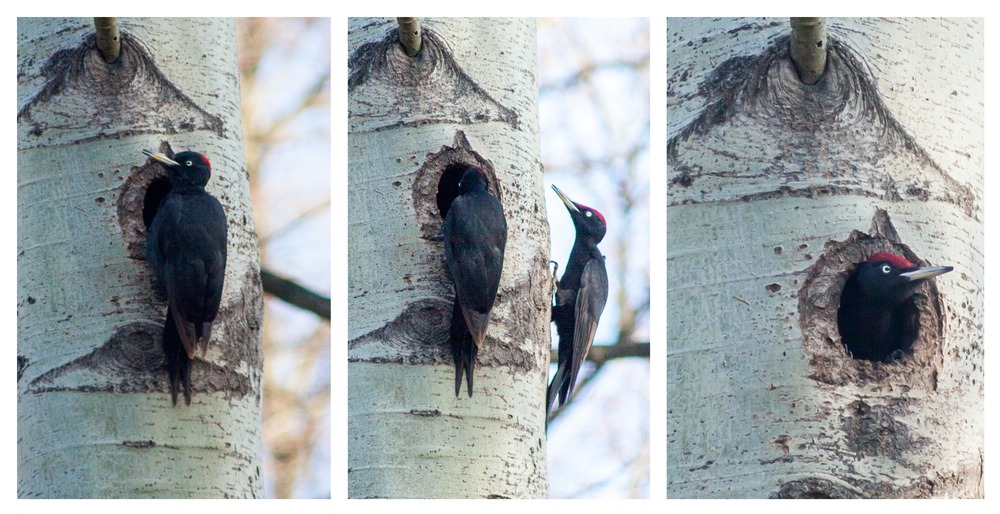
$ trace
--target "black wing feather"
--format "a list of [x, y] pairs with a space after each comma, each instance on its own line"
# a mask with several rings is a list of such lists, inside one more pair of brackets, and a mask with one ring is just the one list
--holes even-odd
[[568, 385], [560, 401], [564, 402], [574, 387], [581, 367], [592, 345], [597, 326], [606, 304], [608, 293], [608, 280], [605, 261], [603, 257], [589, 260], [585, 266], [582, 275], [576, 301], [576, 312], [573, 343], [573, 361], [568, 380]]
[[[477, 195], [473, 197], [457, 197], [452, 204], [445, 222], [445, 252], [450, 272], [466, 323], [478, 346], [485, 338], [489, 312], [493, 306], [501, 277], [507, 233], [501, 204], [491, 195]], [[488, 226], [487, 219], [500, 220], [499, 229]]]
[[226, 219], [220, 201], [207, 194], [170, 194], [163, 200], [149, 231], [156, 236], [147, 241], [147, 260], [166, 290], [171, 319], [176, 325], [178, 334], [189, 357], [194, 358], [198, 340], [202, 339], [203, 354], [211, 334], [211, 323], [215, 318], [221, 301], [226, 262], [226, 244], [227, 234]]
[[572, 305], [558, 305], [553, 307], [553, 317], [562, 319], [564, 310], [572, 308], [575, 314], [571, 347], [561, 331], [560, 335], [558, 368], [547, 391], [546, 406], [548, 415], [558, 398], [560, 405], [564, 404], [574, 389], [579, 372], [593, 342], [594, 335], [607, 300], [608, 292], [608, 281], [605, 261], [603, 256], [599, 255], [588, 260], [581, 275], [580, 287]]

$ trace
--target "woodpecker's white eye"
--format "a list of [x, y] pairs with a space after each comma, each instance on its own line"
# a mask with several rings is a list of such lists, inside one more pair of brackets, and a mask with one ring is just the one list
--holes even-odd
[[891, 272], [891, 268], [888, 264], [884, 264], [881, 269], [881, 270], [884, 274], [888, 274]]
[[191, 167], [193, 164], [193, 162], [189, 160], [187, 161], [186, 162], [186, 166]]
[[585, 216], [590, 217], [594, 216], [592, 215], [594, 214], [590, 211], [585, 211]]

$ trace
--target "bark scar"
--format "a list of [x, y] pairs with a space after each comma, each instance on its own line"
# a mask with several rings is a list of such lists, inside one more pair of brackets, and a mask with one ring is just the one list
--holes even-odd
[[361, 101], [349, 101], [351, 132], [374, 131], [385, 128], [420, 126], [432, 123], [441, 123], [466, 125], [499, 121], [506, 123], [517, 129], [520, 119], [514, 110], [503, 105], [478, 84], [459, 64], [444, 38], [430, 29], [423, 30], [421, 50], [415, 57], [409, 57], [398, 41], [398, 28], [393, 28], [381, 40], [363, 44], [351, 54], [348, 61], [350, 72], [348, 83], [349, 97], [393, 99], [375, 105]]
[[26, 126], [28, 147], [60, 143], [78, 144], [107, 139], [116, 139], [143, 134], [169, 134], [207, 130], [224, 137], [224, 125], [221, 118], [207, 112], [186, 95], [159, 70], [149, 52], [139, 40], [128, 32], [121, 31], [121, 56], [113, 65], [105, 63], [96, 47], [96, 35], [92, 34], [75, 47], [61, 50], [52, 55], [41, 67], [40, 74], [44, 79], [44, 85], [18, 112], [18, 123]]
[[[760, 55], [732, 57], [715, 68], [697, 88], [706, 103], [697, 116], [668, 140], [668, 205], [718, 200], [752, 201], [786, 197], [813, 198], [842, 195], [855, 195], [889, 202], [934, 200], [955, 205], [977, 221], [982, 209], [971, 188], [950, 176], [899, 122], [882, 99], [874, 74], [862, 55], [831, 34], [827, 70], [816, 85], [805, 85], [799, 80], [789, 56], [789, 36], [778, 37]], [[739, 196], [717, 192], [735, 182], [767, 184], [756, 187], [739, 186]], [[740, 144], [741, 152], [733, 153], [733, 144]]]

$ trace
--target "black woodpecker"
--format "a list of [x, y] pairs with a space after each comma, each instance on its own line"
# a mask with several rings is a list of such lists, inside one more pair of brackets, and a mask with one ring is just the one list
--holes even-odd
[[891, 362], [901, 357], [909, 348], [917, 334], [917, 312], [911, 296], [925, 280], [953, 270], [952, 266], [919, 267], [902, 257], [891, 253], [881, 252], [873, 255], [859, 265], [855, 272], [847, 281], [842, 292], [838, 318], [838, 325], [842, 341], [853, 358], [872, 361]]
[[456, 369], [455, 378], [455, 395], [459, 395], [463, 371], [467, 378], [468, 396], [472, 397], [474, 364], [478, 351], [485, 342], [490, 313], [494, 304], [502, 273], [507, 235], [507, 226], [502, 206], [499, 201], [488, 192], [488, 178], [481, 169], [470, 167], [465, 170], [459, 184], [459, 194], [452, 202], [447, 211], [442, 229], [444, 240], [446, 262], [456, 293], [450, 332], [450, 341]]
[[575, 385], [580, 369], [591, 347], [600, 317], [605, 307], [608, 295], [608, 279], [604, 257], [597, 246], [606, 234], [607, 225], [604, 216], [596, 210], [571, 200], [554, 185], [553, 189], [567, 208], [575, 227], [576, 237], [564, 272], [557, 285], [555, 304], [552, 309], [552, 319], [556, 325], [559, 341], [557, 370], [547, 392], [546, 409], [547, 418], [558, 396], [559, 406], [566, 402]]
[[190, 368], [198, 345], [204, 358], [211, 337], [212, 327], [221, 302], [227, 255], [227, 222], [221, 203], [206, 191], [205, 187], [211, 175], [211, 166], [207, 157], [195, 152], [180, 152], [172, 158], [143, 149], [145, 155], [165, 165], [172, 189], [161, 201], [147, 232], [146, 259], [160, 287], [166, 290], [168, 307], [162, 340], [173, 402], [176, 406], [179, 388], [183, 384], [185, 400], [189, 406], [191, 401]]

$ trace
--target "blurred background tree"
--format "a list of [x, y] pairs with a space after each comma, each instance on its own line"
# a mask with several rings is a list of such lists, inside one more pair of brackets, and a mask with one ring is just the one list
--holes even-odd
[[[649, 22], [647, 18], [585, 19], [539, 19], [538, 30], [541, 147], [546, 183], [555, 184], [574, 200], [599, 210], [608, 219], [608, 232], [599, 249], [606, 255], [609, 275], [609, 298], [573, 400], [555, 414], [548, 431], [550, 497], [555, 498], [647, 498], [649, 494], [649, 40]], [[569, 214], [553, 192], [546, 187], [548, 213], [551, 230], [552, 259], [560, 263], [560, 275], [564, 269], [575, 235]]]
[[266, 294], [263, 344], [265, 355], [263, 428], [265, 497], [273, 498], [330, 498], [330, 274], [331, 270], [330, 51], [330, 19], [254, 18], [237, 20], [237, 31], [245, 149], [256, 226], [259, 234], [262, 277]]

